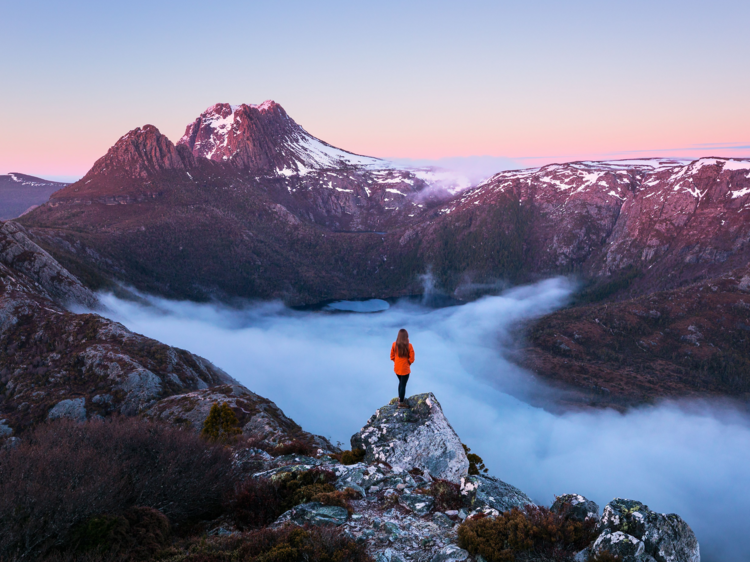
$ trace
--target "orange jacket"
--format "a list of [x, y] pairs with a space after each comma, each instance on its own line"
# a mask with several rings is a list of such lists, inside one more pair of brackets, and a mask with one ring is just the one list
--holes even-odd
[[413, 347], [410, 343], [409, 346], [409, 359], [401, 357], [397, 355], [396, 341], [392, 345], [390, 356], [391, 360], [394, 361], [394, 372], [398, 375], [405, 375], [410, 374], [410, 365], [415, 361], [415, 355]]

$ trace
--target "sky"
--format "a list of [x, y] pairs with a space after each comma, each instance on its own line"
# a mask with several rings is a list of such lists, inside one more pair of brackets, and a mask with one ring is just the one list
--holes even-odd
[[640, 500], [659, 513], [678, 513], [698, 535], [703, 562], [745, 562], [750, 548], [747, 511], [750, 494], [750, 418], [726, 403], [690, 402], [656, 404], [619, 413], [608, 409], [555, 414], [525, 402], [530, 392], [539, 399], [554, 393], [506, 359], [518, 323], [563, 306], [576, 286], [559, 277], [462, 305], [434, 310], [414, 303], [374, 303], [378, 313], [352, 314], [288, 310], [280, 303], [261, 303], [234, 308], [218, 305], [171, 301], [145, 296], [141, 301], [123, 301], [107, 294], [101, 298], [109, 309], [103, 313], [137, 332], [204, 356], [253, 391], [272, 400], [307, 431], [324, 435], [348, 448], [350, 439], [374, 412], [396, 395], [398, 385], [388, 353], [399, 328], [407, 327], [416, 357], [405, 394], [433, 392], [461, 440], [483, 458], [492, 475], [520, 488], [537, 503], [549, 506], [557, 494], [579, 493], [603, 506], [615, 497]]
[[257, 103], [272, 98], [313, 135], [352, 152], [390, 158], [426, 160], [489, 155], [508, 166], [528, 167], [556, 161], [663, 156], [750, 156], [750, 46], [746, 32], [750, 4], [744, 0], [687, 1], [477, 1], [347, 2], [331, 1], [221, 2], [135, 0], [128, 2], [0, 0], [0, 77], [0, 173], [21, 172], [57, 179], [80, 177], [123, 133], [150, 122], [176, 142], [190, 122], [214, 102]]

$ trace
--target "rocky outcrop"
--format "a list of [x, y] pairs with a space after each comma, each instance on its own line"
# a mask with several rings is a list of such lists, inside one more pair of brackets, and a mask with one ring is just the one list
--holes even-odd
[[550, 509], [555, 513], [564, 514], [566, 518], [574, 521], [583, 522], [589, 519], [599, 520], [599, 506], [594, 502], [578, 494], [565, 494], [560, 496], [557, 496]]
[[515, 507], [522, 508], [526, 505], [535, 505], [533, 501], [522, 491], [494, 477], [482, 475], [473, 475], [461, 478], [461, 485], [460, 492], [467, 505], [471, 510], [489, 515], [497, 515], [502, 512], [507, 511]]
[[387, 163], [376, 158], [360, 156], [334, 147], [310, 135], [290, 117], [279, 103], [269, 100], [259, 105], [243, 104], [234, 106], [226, 103], [215, 104], [202, 113], [187, 129], [178, 144], [188, 147], [194, 156], [224, 162], [260, 174], [276, 174], [289, 175], [308, 172], [312, 170], [358, 166], [388, 167]]
[[459, 438], [446, 418], [438, 401], [432, 393], [411, 396], [407, 399], [408, 409], [397, 409], [397, 399], [393, 399], [389, 404], [378, 409], [363, 428], [351, 438], [352, 449], [362, 449], [366, 452], [365, 462], [381, 461], [406, 470], [417, 468], [427, 471], [431, 476], [459, 483], [463, 477], [468, 476], [469, 461]]
[[660, 562], [700, 562], [700, 550], [698, 542], [691, 528], [676, 514], [665, 515], [653, 512], [645, 505], [636, 501], [616, 498], [604, 508], [600, 524], [602, 533], [590, 549], [594, 554], [605, 551], [622, 556], [623, 562], [649, 562], [653, 560]]
[[145, 416], [200, 431], [213, 405], [227, 403], [237, 416], [239, 424], [245, 437], [264, 442], [267, 446], [277, 446], [297, 440], [307, 443], [323, 453], [331, 453], [339, 450], [324, 437], [308, 433], [286, 415], [275, 403], [252, 392], [243, 386], [235, 383], [195, 391], [169, 397], [159, 401], [145, 412]]
[[92, 168], [81, 181], [84, 185], [89, 180], [98, 176], [116, 176], [137, 179], [145, 179], [161, 171], [170, 170], [184, 170], [195, 166], [195, 161], [190, 151], [181, 150], [177, 147], [153, 125], [146, 125], [132, 130], [119, 139], [106, 154], [95, 163]]
[[77, 314], [63, 308], [49, 293], [56, 295], [59, 300], [77, 299], [86, 303], [91, 294], [80, 282], [48, 255], [30, 243], [22, 253], [17, 251], [24, 232], [5, 222], [2, 232], [10, 232], [4, 246], [11, 268], [0, 261], [0, 418], [4, 420], [4, 426], [16, 433], [44, 420], [65, 417], [79, 420], [116, 413], [134, 415], [153, 405], [157, 400], [173, 394], [234, 382], [228, 375], [204, 359], [131, 332], [122, 325], [94, 314]]
[[9, 221], [0, 224], [0, 262], [9, 268], [21, 273], [34, 282], [44, 295], [64, 305], [76, 305], [92, 308], [97, 305], [97, 300], [93, 293], [63, 267], [48, 253], [30, 239], [25, 229], [16, 223]]

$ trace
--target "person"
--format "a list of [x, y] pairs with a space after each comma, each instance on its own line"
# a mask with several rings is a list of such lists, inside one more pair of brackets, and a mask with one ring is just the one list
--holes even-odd
[[413, 347], [409, 342], [408, 330], [400, 329], [396, 340], [392, 345], [390, 357], [394, 364], [394, 370], [399, 380], [399, 384], [398, 388], [399, 398], [398, 408], [408, 408], [405, 398], [406, 385], [410, 375], [410, 365], [415, 361], [415, 355]]

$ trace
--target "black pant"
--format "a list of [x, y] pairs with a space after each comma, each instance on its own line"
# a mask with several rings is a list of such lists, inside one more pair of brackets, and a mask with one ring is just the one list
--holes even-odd
[[405, 397], [406, 386], [409, 378], [409, 374], [405, 375], [397, 375], [399, 382], [398, 393], [400, 402], [403, 402]]

